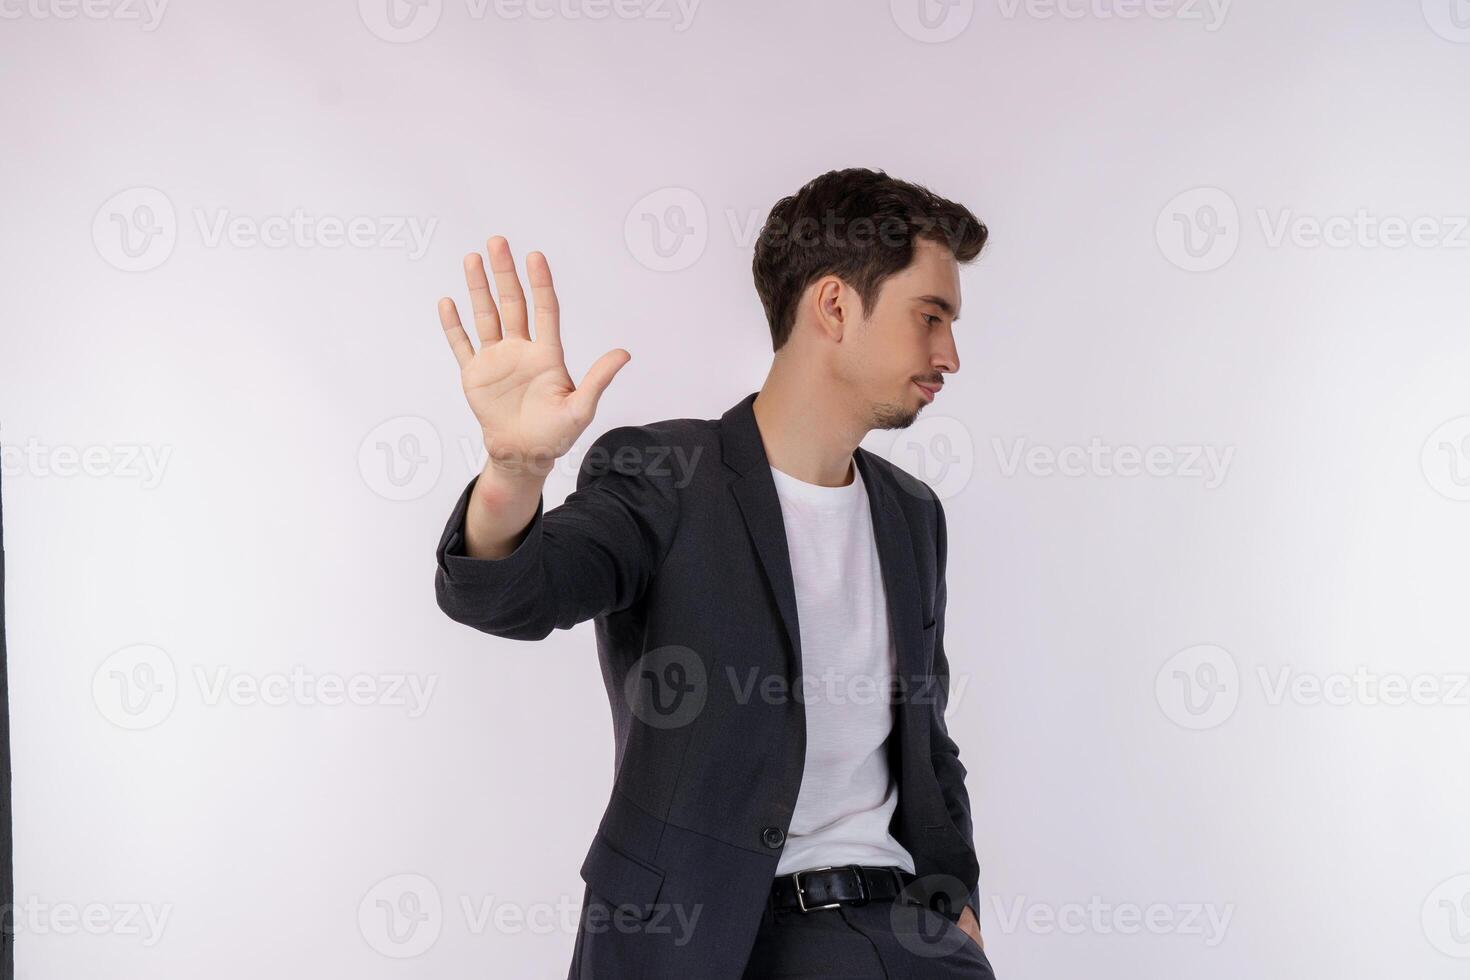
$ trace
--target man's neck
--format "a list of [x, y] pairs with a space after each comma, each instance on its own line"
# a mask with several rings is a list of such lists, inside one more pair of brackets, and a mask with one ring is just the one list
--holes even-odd
[[752, 406], [770, 466], [802, 481], [823, 486], [845, 486], [855, 480], [853, 454], [867, 430], [857, 421], [857, 414], [829, 381], [800, 376], [793, 366], [777, 358]]

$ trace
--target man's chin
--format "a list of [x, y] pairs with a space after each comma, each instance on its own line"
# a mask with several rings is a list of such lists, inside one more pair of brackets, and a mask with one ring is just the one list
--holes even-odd
[[888, 404], [880, 406], [875, 410], [873, 423], [871, 428], [877, 430], [906, 429], [914, 423], [922, 409], [910, 409]]

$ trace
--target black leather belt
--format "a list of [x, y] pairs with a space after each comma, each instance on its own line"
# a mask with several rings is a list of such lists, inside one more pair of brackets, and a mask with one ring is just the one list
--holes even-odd
[[871, 901], [888, 901], [897, 897], [915, 877], [897, 867], [876, 867], [849, 865], [802, 870], [774, 877], [769, 903], [774, 911], [797, 910], [804, 912], [836, 907], [840, 904], [865, 904]]

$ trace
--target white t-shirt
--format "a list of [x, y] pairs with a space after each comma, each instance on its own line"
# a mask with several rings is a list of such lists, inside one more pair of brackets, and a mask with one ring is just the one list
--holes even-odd
[[855, 459], [850, 465], [853, 481], [842, 487], [828, 487], [807, 483], [771, 467], [781, 506], [797, 602], [803, 676], [798, 693], [804, 701], [807, 735], [804, 773], [777, 874], [830, 865], [890, 865], [914, 873], [912, 856], [887, 830], [897, 804], [898, 789], [887, 764], [885, 741], [891, 732], [894, 716], [890, 688], [896, 657], [867, 492]]

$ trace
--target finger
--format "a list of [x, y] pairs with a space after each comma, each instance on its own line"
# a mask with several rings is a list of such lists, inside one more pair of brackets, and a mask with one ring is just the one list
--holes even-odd
[[507, 240], [501, 236], [495, 236], [487, 242], [491, 272], [494, 278], [502, 327], [506, 337], [516, 336], [530, 340], [525, 298]]
[[445, 297], [439, 301], [438, 312], [445, 335], [461, 369], [465, 368], [474, 356], [474, 349], [461, 323], [455, 303], [451, 298]]
[[559, 327], [559, 307], [548, 261], [542, 252], [534, 251], [527, 255], [526, 262], [531, 289], [534, 311], [535, 341], [561, 347]]
[[498, 342], [501, 338], [501, 326], [498, 312], [493, 302], [482, 257], [477, 253], [471, 253], [464, 257], [464, 272], [470, 295], [477, 333], [482, 346]]
[[576, 391], [570, 398], [574, 402], [576, 414], [582, 418], [591, 419], [595, 414], [596, 408], [602, 394], [620, 369], [631, 359], [631, 354], [624, 349], [618, 348], [606, 353], [596, 361], [588, 371]]

